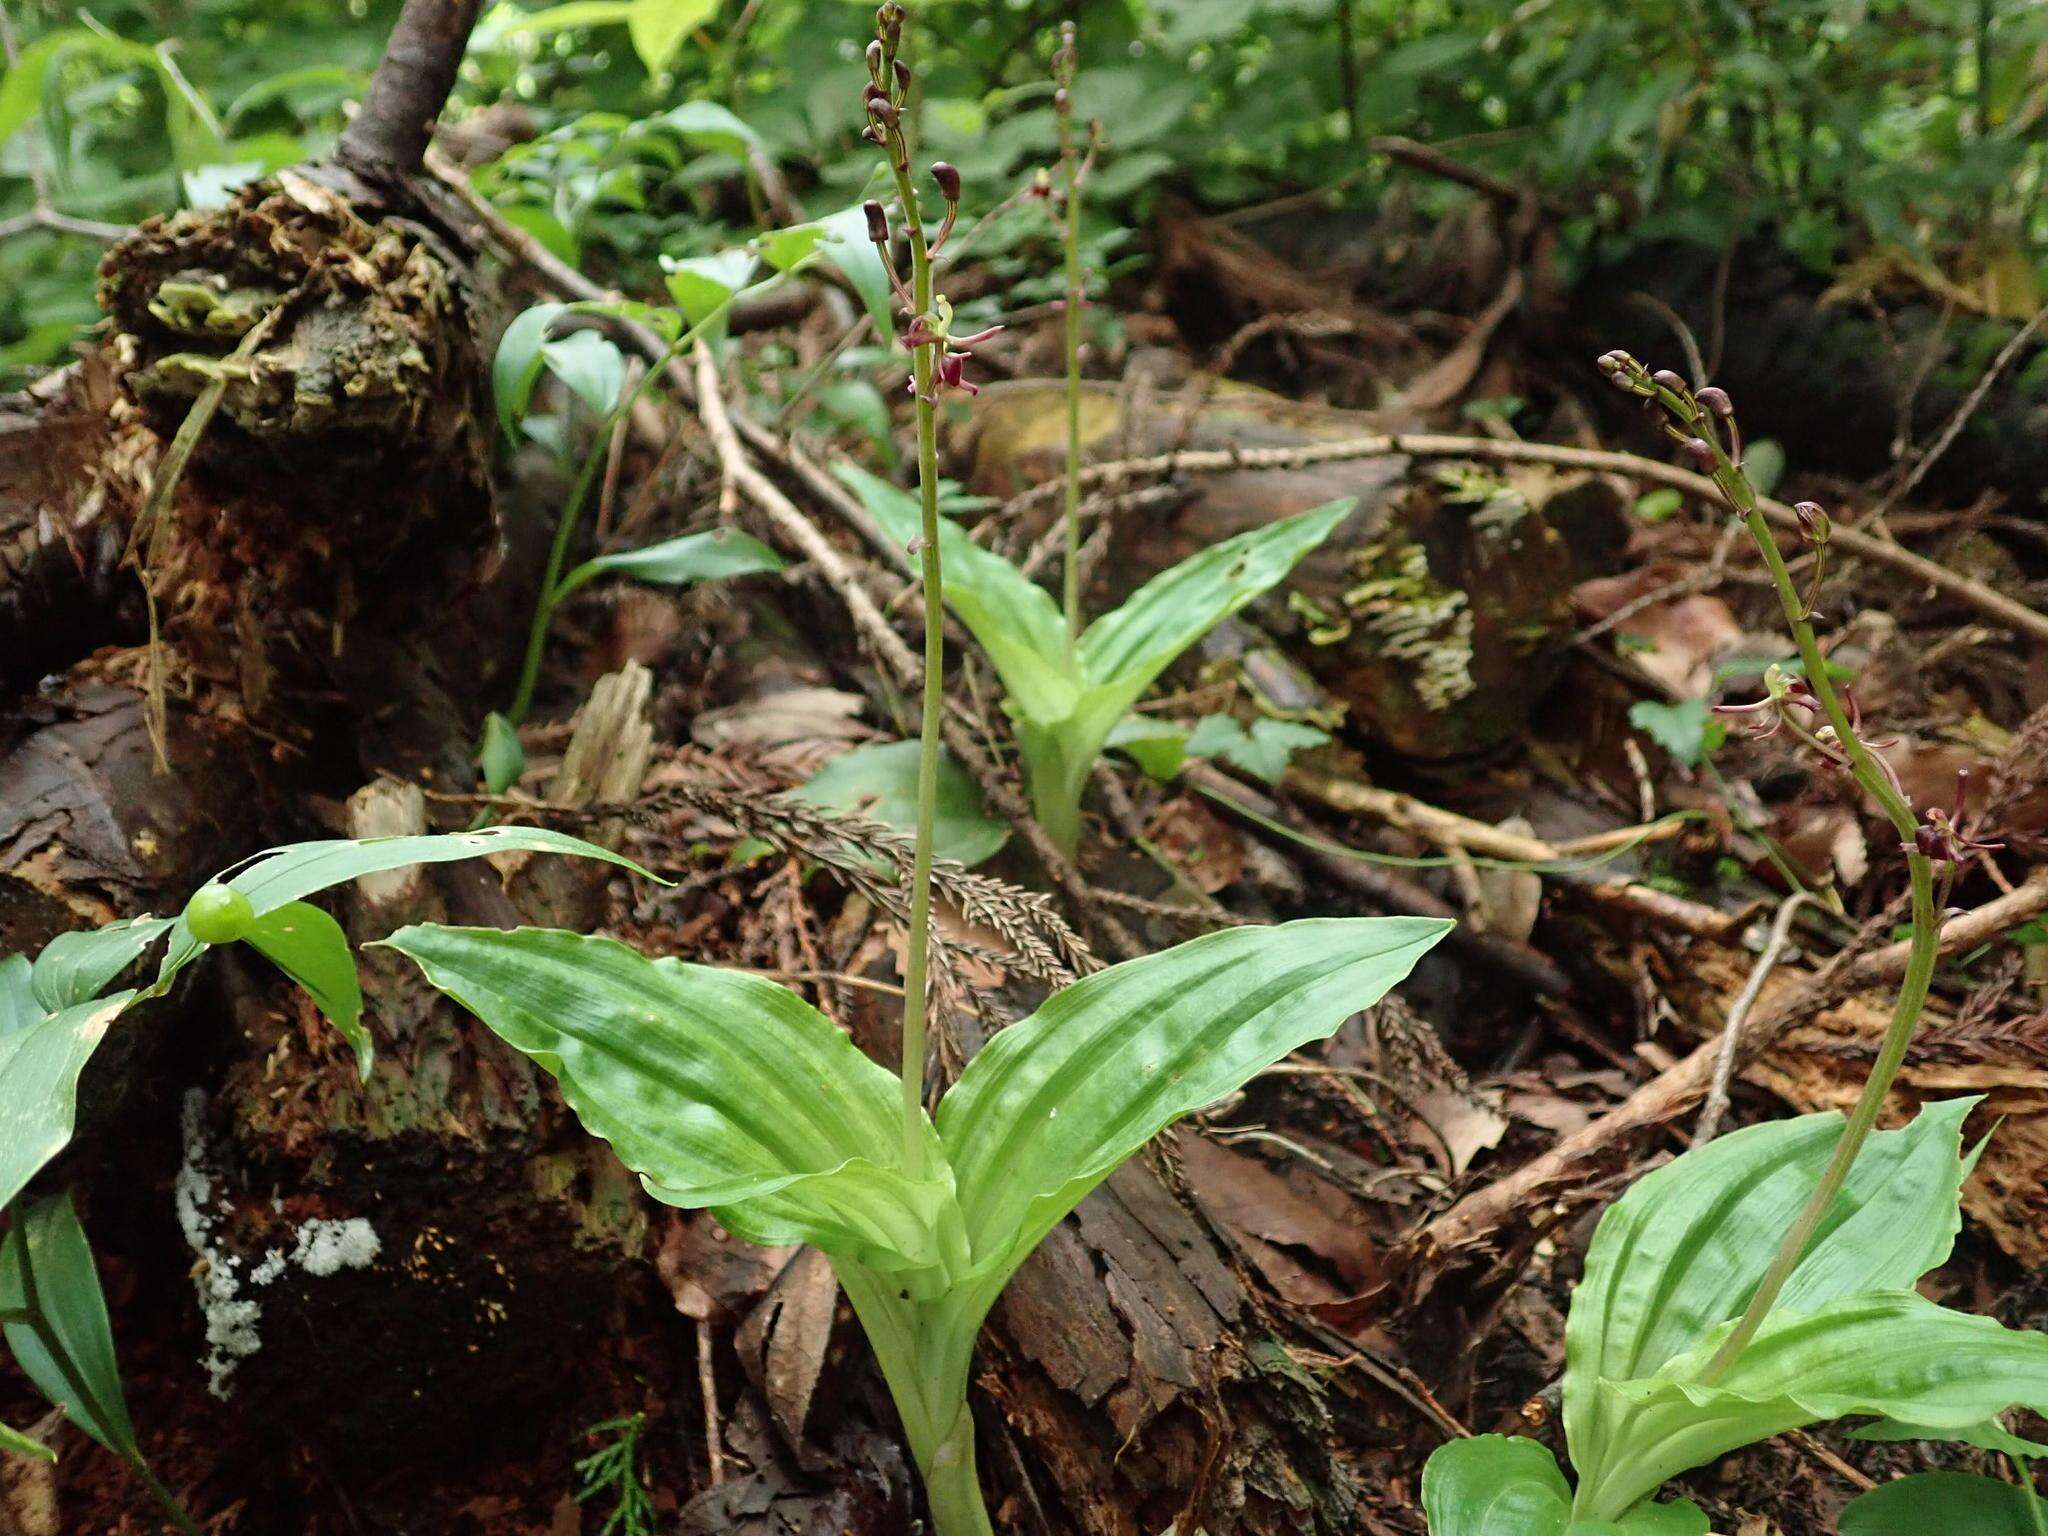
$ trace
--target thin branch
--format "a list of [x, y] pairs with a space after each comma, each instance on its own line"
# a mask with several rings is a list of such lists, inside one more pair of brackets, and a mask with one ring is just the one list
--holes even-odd
[[[1718, 504], [1720, 494], [1711, 477], [1635, 454], [1534, 442], [1433, 434], [1381, 434], [1299, 447], [1229, 450], [1190, 450], [1083, 466], [1081, 477], [1084, 486], [1193, 474], [1292, 469], [1318, 464], [1403, 456], [1421, 459], [1466, 458], [1504, 462], [1537, 463], [1620, 475], [1675, 488]], [[1891, 542], [1837, 522], [1832, 539], [1846, 553], [1885, 565], [1969, 605], [2033, 639], [2048, 640], [2048, 616], [1978, 581]], [[1062, 494], [1062, 484], [1054, 479], [1012, 498], [1002, 511], [1005, 520]], [[1786, 503], [1760, 498], [1759, 509], [1770, 522], [1791, 532], [1801, 528], [1797, 514]]]

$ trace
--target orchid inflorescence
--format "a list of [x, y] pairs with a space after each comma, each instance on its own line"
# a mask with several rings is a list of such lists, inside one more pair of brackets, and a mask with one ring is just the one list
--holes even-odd
[[[941, 252], [957, 221], [962, 185], [959, 169], [942, 160], [929, 167], [945, 208], [941, 223], [927, 243], [910, 178], [910, 144], [903, 122], [914, 74], [898, 53], [905, 13], [901, 4], [884, 4], [877, 12], [877, 36], [865, 51], [870, 79], [862, 94], [869, 122], [861, 135], [887, 152], [911, 240], [920, 248], [913, 255], [914, 264], [924, 268]], [[912, 284], [906, 284], [895, 265], [892, 231], [886, 207], [876, 199], [863, 204], [868, 233], [909, 324], [902, 339], [905, 349], [934, 348], [930, 389], [921, 391], [914, 377], [910, 389], [928, 404], [936, 404], [939, 392], [950, 387], [972, 396], [980, 391], [964, 374], [972, 348], [996, 336], [1004, 327], [996, 325], [963, 337], [951, 334], [952, 307], [943, 295], [921, 304]]]
[[[1946, 881], [1965, 863], [2003, 846], [1962, 828], [1967, 776], [1959, 774], [1953, 810], [1916, 811], [1897, 773], [1881, 752], [1898, 742], [1862, 740], [1862, 714], [1851, 688], [1824, 679], [1822, 686], [1774, 665], [1764, 676], [1765, 698], [1746, 704], [1716, 706], [1716, 713], [1747, 723], [1750, 735], [1761, 740], [1785, 730], [1812, 750], [1817, 767], [1832, 776], [1856, 779], [1911, 836], [1900, 841], [1902, 850], [1948, 866]], [[1760, 499], [1742, 468], [1742, 441], [1731, 397], [1717, 385], [1693, 388], [1671, 369], [1651, 371], [1628, 353], [1617, 350], [1601, 355], [1597, 364], [1613, 385], [1665, 414], [1664, 430], [1715, 486], [1736, 516], [1758, 522]], [[1792, 506], [1802, 541], [1813, 554], [1814, 568], [1804, 596], [1787, 609], [1788, 620], [1810, 641], [1814, 604], [1832, 534], [1832, 520], [1816, 502], [1801, 501]]]

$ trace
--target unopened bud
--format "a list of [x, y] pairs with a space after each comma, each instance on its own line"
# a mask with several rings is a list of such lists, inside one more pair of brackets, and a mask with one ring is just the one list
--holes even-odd
[[961, 176], [957, 168], [948, 162], [938, 161], [931, 164], [930, 173], [944, 200], [950, 204], [960, 200], [962, 188]]
[[1056, 112], [1065, 115], [1070, 109], [1070, 94], [1064, 86], [1056, 90], [1053, 97], [1053, 104]]
[[901, 119], [897, 106], [884, 95], [877, 93], [869, 96], [866, 103], [869, 115], [885, 128], [895, 129]]
[[865, 57], [871, 80], [879, 85], [886, 60], [883, 46], [879, 38], [869, 43], [865, 52]]
[[1732, 401], [1726, 391], [1717, 386], [1708, 386], [1699, 390], [1695, 397], [1699, 404], [1720, 418], [1730, 418], [1733, 414]]
[[875, 200], [868, 200], [862, 205], [866, 220], [869, 240], [876, 244], [888, 244], [891, 238], [891, 234], [887, 216], [882, 204]]
[[892, 47], [900, 38], [906, 15], [905, 7], [896, 0], [888, 0], [876, 13], [877, 30], [882, 39]]
[[1716, 467], [1716, 457], [1712, 445], [1701, 437], [1693, 437], [1682, 441], [1681, 451], [1703, 471], [1709, 471]]
[[1686, 387], [1684, 379], [1672, 370], [1664, 369], [1655, 372], [1652, 376], [1653, 382], [1665, 389], [1677, 393], [1682, 393]]
[[1827, 543], [1831, 534], [1831, 521], [1824, 509], [1813, 501], [1802, 501], [1795, 504], [1793, 509], [1798, 519], [1802, 534], [1809, 543], [1819, 545]]
[[895, 84], [899, 92], [907, 92], [911, 85], [913, 76], [910, 67], [901, 58], [893, 60], [893, 72]]

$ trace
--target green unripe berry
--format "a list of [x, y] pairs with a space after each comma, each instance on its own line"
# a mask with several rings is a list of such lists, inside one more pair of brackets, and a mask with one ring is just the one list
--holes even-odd
[[242, 938], [255, 923], [256, 914], [247, 896], [230, 886], [216, 882], [202, 887], [190, 900], [184, 914], [188, 928], [194, 938], [211, 945], [231, 943]]

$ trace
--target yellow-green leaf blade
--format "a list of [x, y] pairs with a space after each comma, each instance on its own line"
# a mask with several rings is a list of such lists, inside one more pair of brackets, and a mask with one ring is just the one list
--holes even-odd
[[1316, 920], [1227, 930], [1097, 973], [1058, 992], [1034, 1015], [1002, 1032], [973, 1059], [940, 1106], [937, 1124], [958, 1184], [976, 1264], [1004, 1276], [1093, 1185], [1171, 1122], [1226, 1095], [1261, 1070], [1384, 996], [1452, 926], [1441, 920], [1402, 917]]

